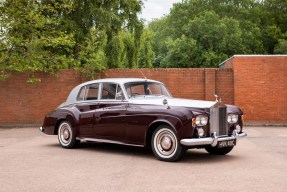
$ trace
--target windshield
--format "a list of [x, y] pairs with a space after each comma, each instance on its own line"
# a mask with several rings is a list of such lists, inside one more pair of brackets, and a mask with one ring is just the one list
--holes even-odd
[[171, 97], [170, 93], [168, 91], [164, 85], [160, 83], [154, 82], [132, 82], [128, 83], [125, 83], [124, 86], [125, 87], [128, 98], [137, 97]]

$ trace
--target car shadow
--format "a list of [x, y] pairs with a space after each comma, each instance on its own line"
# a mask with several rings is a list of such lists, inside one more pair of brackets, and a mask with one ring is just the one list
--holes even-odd
[[79, 149], [89, 151], [94, 151], [99, 152], [110, 153], [119, 155], [123, 155], [136, 156], [146, 158], [153, 158], [153, 154], [151, 150], [152, 149], [141, 147], [130, 146], [114, 144], [107, 143], [87, 142], [81, 142]]
[[[130, 156], [148, 159], [156, 160], [156, 157], [154, 156], [151, 148], [147, 148], [131, 146], [122, 145], [106, 143], [88, 142], [81, 142], [80, 146], [76, 149], [83, 151], [106, 153], [114, 154], [124, 156]], [[229, 161], [238, 160], [239, 157], [231, 154], [223, 155], [211, 155], [203, 149], [189, 149], [183, 157], [178, 163], [215, 163], [221, 161], [225, 161], [225, 162]], [[60, 144], [56, 143], [52, 144], [50, 144], [49, 147], [53, 147], [61, 148]]]
[[224, 155], [212, 155], [207, 152], [203, 149], [191, 149], [187, 151], [183, 158], [180, 162], [184, 163], [186, 162], [191, 163], [213, 163], [221, 161], [225, 161], [225, 162], [229, 161], [238, 160], [238, 157], [230, 154]]

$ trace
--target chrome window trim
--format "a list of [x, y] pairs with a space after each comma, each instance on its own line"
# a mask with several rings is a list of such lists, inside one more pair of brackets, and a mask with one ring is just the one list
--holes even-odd
[[[99, 83], [100, 85], [99, 90], [100, 88], [99, 94], [100, 94], [98, 98], [99, 101], [105, 101], [112, 100], [116, 101], [114, 100], [118, 101], [128, 101], [126, 94], [125, 89], [123, 89], [123, 85], [119, 83], [113, 82], [103, 82]], [[123, 93], [124, 99], [122, 100], [118, 100], [116, 99], [116, 95], [115, 94], [115, 99], [102, 99], [102, 93], [103, 87], [103, 83], [117, 84], [115, 85], [117, 85], [116, 92], [117, 93], [118, 86], [120, 86], [122, 91], [123, 91]]]

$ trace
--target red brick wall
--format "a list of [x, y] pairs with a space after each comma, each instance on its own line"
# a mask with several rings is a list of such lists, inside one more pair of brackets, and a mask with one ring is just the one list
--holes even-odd
[[246, 121], [261, 122], [287, 122], [287, 55], [275, 56], [235, 56], [230, 60], [232, 60], [234, 71], [234, 103], [242, 108], [245, 113], [245, 117]]
[[[0, 124], [30, 124], [41, 123], [45, 114], [52, 110], [63, 102], [64, 102], [71, 89], [78, 84], [84, 81], [79, 74], [72, 70], [61, 70], [58, 77], [49, 76], [51, 75], [41, 73], [36, 75], [43, 81], [36, 84], [30, 84], [26, 83], [27, 75], [22, 73], [15, 73], [10, 77], [4, 81], [0, 81], [0, 100], [1, 104], [0, 111]], [[102, 78], [115, 77], [143, 77], [140, 71], [148, 78], [164, 82], [174, 97], [178, 97], [196, 99], [214, 100], [214, 92], [221, 97], [225, 103], [233, 104], [233, 69], [140, 69], [110, 69], [105, 71], [101, 74]]]
[[36, 84], [27, 84], [28, 75], [23, 73], [14, 73], [7, 79], [0, 81], [0, 101], [1, 105], [0, 110], [0, 124], [29, 124], [40, 123], [43, 119], [45, 114], [55, 108], [63, 102], [72, 88], [81, 82], [81, 78], [74, 71], [70, 70], [65, 70], [60, 72], [58, 77], [52, 76], [48, 74], [41, 73], [36, 76], [41, 78], [41, 82]]
[[[112, 69], [106, 70], [100, 75], [102, 78], [115, 77], [143, 77], [142, 72], [147, 78], [158, 80], [165, 83], [174, 97], [178, 97], [195, 99], [214, 100], [214, 94], [219, 95], [226, 104], [234, 104], [243, 109], [246, 121], [263, 123], [268, 122], [283, 123], [287, 123], [287, 56], [244, 56], [236, 55], [226, 61], [226, 69], [120, 69]], [[42, 73], [36, 75], [43, 81], [36, 84], [30, 84], [26, 83], [28, 78], [27, 74], [19, 73], [15, 73], [10, 77], [0, 82], [0, 124], [28, 124], [41, 123], [44, 115], [62, 103], [66, 98], [72, 88], [84, 81], [79, 74], [72, 70], [61, 70], [58, 77]]]
[[165, 83], [171, 93], [174, 97], [209, 100], [215, 100], [214, 94], [219, 95], [225, 103], [233, 104], [233, 69], [218, 69], [212, 68], [208, 69], [198, 68], [160, 68], [158, 69], [140, 69], [142, 70], [134, 69], [113, 69], [105, 70], [102, 76], [103, 78], [114, 77], [143, 77], [143, 73], [148, 79], [154, 79]]

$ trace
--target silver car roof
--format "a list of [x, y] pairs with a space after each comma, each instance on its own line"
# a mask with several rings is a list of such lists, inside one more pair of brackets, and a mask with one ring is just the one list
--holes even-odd
[[89, 84], [97, 83], [101, 83], [105, 82], [114, 83], [123, 84], [131, 82], [137, 82], [141, 81], [156, 82], [161, 83], [161, 82], [149, 79], [139, 78], [103, 78], [105, 79], [101, 79], [89, 81], [83, 83], [79, 85], [77, 85], [81, 87]]
[[82, 87], [88, 85], [96, 83], [106, 83], [104, 82], [111, 83], [115, 83], [120, 84], [123, 88], [123, 86], [125, 83], [136, 82], [145, 82], [143, 81], [152, 82], [160, 83], [163, 84], [161, 82], [153, 80], [142, 78], [103, 78], [105, 79], [101, 79], [89, 81], [83, 83], [73, 88], [70, 93], [68, 97], [67, 98], [66, 102], [60, 105], [59, 107], [61, 107], [67, 105], [72, 104], [76, 102], [77, 102], [77, 97], [79, 92]]

